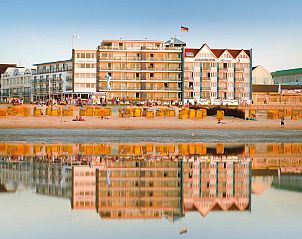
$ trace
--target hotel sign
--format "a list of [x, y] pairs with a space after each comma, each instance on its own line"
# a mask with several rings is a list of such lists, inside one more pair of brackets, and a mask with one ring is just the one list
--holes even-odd
[[195, 61], [210, 61], [215, 62], [216, 60], [217, 59], [205, 58], [195, 58]]

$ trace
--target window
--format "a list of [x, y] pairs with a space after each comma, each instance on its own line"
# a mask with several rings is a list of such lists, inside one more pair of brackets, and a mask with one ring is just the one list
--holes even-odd
[[139, 73], [136, 73], [136, 77], [139, 78]]
[[79, 58], [85, 58], [85, 53], [81, 53], [81, 57]]
[[164, 87], [167, 88], [168, 88], [168, 83], [164, 83]]
[[154, 73], [150, 73], [150, 76], [151, 78], [154, 77]]

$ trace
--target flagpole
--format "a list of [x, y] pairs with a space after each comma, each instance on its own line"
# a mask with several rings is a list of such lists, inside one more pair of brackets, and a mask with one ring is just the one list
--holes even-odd
[[74, 39], [74, 34], [72, 34], [72, 49], [73, 51]]

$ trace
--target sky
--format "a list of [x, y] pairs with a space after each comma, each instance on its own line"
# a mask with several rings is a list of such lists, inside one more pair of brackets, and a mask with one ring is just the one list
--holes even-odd
[[[36, 63], [67, 59], [71, 59], [72, 37], [73, 33], [79, 34], [80, 40], [74, 40], [74, 49], [95, 49], [100, 42], [105, 39], [138, 39], [167, 40], [174, 36], [187, 43], [187, 47], [198, 48], [205, 42], [212, 48], [253, 49], [253, 65], [262, 65], [270, 71], [302, 67], [302, 0], [226, 0], [175, 0], [171, 1], [159, 0], [148, 1], [144, 0], [54, 0], [50, 1], [32, 0], [0, 0], [0, 63], [15, 63], [24, 66], [30, 66]], [[179, 32], [181, 24], [190, 28], [188, 33]]]

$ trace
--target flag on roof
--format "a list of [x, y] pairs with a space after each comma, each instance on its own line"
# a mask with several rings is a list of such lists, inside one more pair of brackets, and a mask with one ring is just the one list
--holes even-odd
[[72, 37], [74, 38], [79, 39], [79, 35], [77, 34], [73, 34]]
[[189, 28], [184, 26], [181, 26], [180, 31], [183, 32], [189, 32]]

